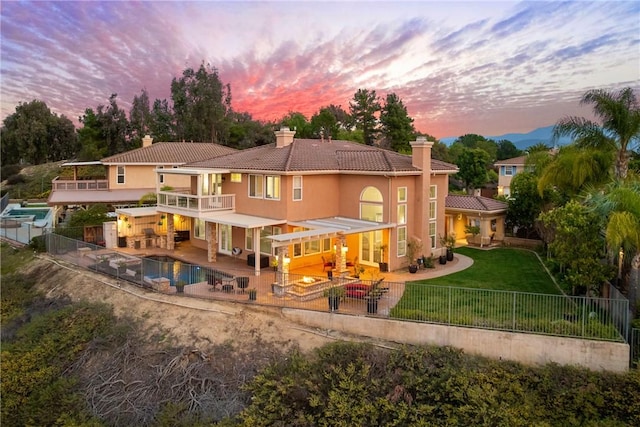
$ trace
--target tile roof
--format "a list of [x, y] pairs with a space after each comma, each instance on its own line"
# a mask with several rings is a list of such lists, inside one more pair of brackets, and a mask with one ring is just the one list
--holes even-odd
[[[412, 165], [412, 157], [392, 151], [348, 141], [336, 140], [329, 142], [316, 139], [294, 139], [293, 143], [281, 148], [276, 148], [275, 143], [239, 151], [225, 156], [189, 163], [189, 167], [222, 168], [234, 170], [257, 170], [287, 172], [314, 171], [339, 172], [378, 172], [389, 173], [406, 172], [410, 173], [420, 171]], [[431, 164], [434, 171], [456, 171], [458, 166], [437, 160], [432, 160]]]
[[236, 152], [238, 150], [218, 144], [209, 143], [165, 142], [157, 142], [147, 147], [143, 147], [101, 159], [104, 164], [171, 164], [180, 165], [191, 162], [220, 156]]
[[528, 156], [520, 156], [518, 157], [501, 160], [494, 163], [495, 166], [508, 165], [525, 165], [527, 157]]
[[456, 209], [478, 211], [488, 212], [503, 211], [507, 209], [507, 204], [503, 202], [494, 199], [481, 196], [461, 195], [447, 195], [445, 201], [445, 207], [451, 209]]

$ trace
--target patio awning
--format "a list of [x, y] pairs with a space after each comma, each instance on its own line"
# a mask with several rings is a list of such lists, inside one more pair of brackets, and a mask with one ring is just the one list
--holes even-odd
[[201, 216], [202, 219], [208, 222], [213, 222], [247, 229], [284, 224], [286, 221], [279, 219], [274, 219], [236, 213], [221, 213], [223, 214], [218, 214], [206, 216]]
[[81, 204], [104, 203], [133, 202], [138, 202], [142, 196], [150, 192], [155, 192], [155, 189], [124, 189], [120, 190], [56, 190], [51, 192], [48, 202], [49, 205], [64, 205]]
[[354, 234], [396, 227], [396, 223], [381, 223], [356, 219], [341, 217], [328, 218], [299, 221], [288, 221], [289, 225], [307, 228], [308, 230], [269, 236], [267, 237], [273, 241], [272, 246], [278, 247], [300, 242], [334, 237], [340, 235]]
[[120, 214], [128, 216], [135, 217], [154, 216], [158, 214], [157, 207], [137, 207], [135, 208], [119, 208], [115, 210], [116, 214]]

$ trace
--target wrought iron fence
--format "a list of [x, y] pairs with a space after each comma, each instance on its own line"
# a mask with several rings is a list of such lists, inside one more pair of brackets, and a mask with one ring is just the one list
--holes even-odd
[[[325, 275], [300, 275], [264, 269], [258, 277], [251, 271], [212, 264], [203, 266], [170, 257], [142, 258], [76, 240], [56, 234], [46, 234], [47, 252], [77, 265], [165, 293], [180, 293], [185, 296], [321, 311], [336, 310], [343, 314], [372, 315], [400, 320], [435, 323], [447, 325], [622, 342], [629, 342], [629, 317], [628, 300], [568, 296], [434, 286], [425, 284], [382, 281], [377, 277], [329, 277]], [[339, 307], [333, 306], [330, 297], [338, 295]], [[180, 281], [185, 287], [175, 287]]]
[[541, 334], [555, 335], [613, 341], [626, 341], [628, 324], [628, 318], [619, 324], [612, 315], [623, 316], [627, 313], [628, 301], [598, 298], [528, 293], [505, 291], [434, 286], [423, 284], [409, 283], [406, 287], [403, 296], [391, 311], [390, 316], [394, 318], [451, 325]]

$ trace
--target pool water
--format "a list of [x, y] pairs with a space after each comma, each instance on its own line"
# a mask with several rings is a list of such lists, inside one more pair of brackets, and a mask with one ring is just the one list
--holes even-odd
[[150, 256], [142, 258], [142, 264], [144, 275], [152, 278], [165, 277], [169, 279], [172, 286], [179, 281], [183, 281], [189, 284], [206, 281], [205, 269], [201, 268], [200, 266], [187, 263], [169, 256]]
[[36, 220], [41, 220], [45, 219], [50, 212], [50, 209], [12, 209], [2, 216], [8, 217], [17, 216], [34, 216]]

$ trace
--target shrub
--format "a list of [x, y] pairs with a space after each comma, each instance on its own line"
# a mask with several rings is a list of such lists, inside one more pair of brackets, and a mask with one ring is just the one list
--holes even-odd
[[0, 179], [3, 181], [7, 179], [12, 176], [19, 174], [22, 168], [20, 165], [5, 165], [0, 168]]
[[12, 185], [14, 185], [26, 182], [26, 180], [24, 176], [20, 174], [15, 174], [7, 178], [7, 184]]

